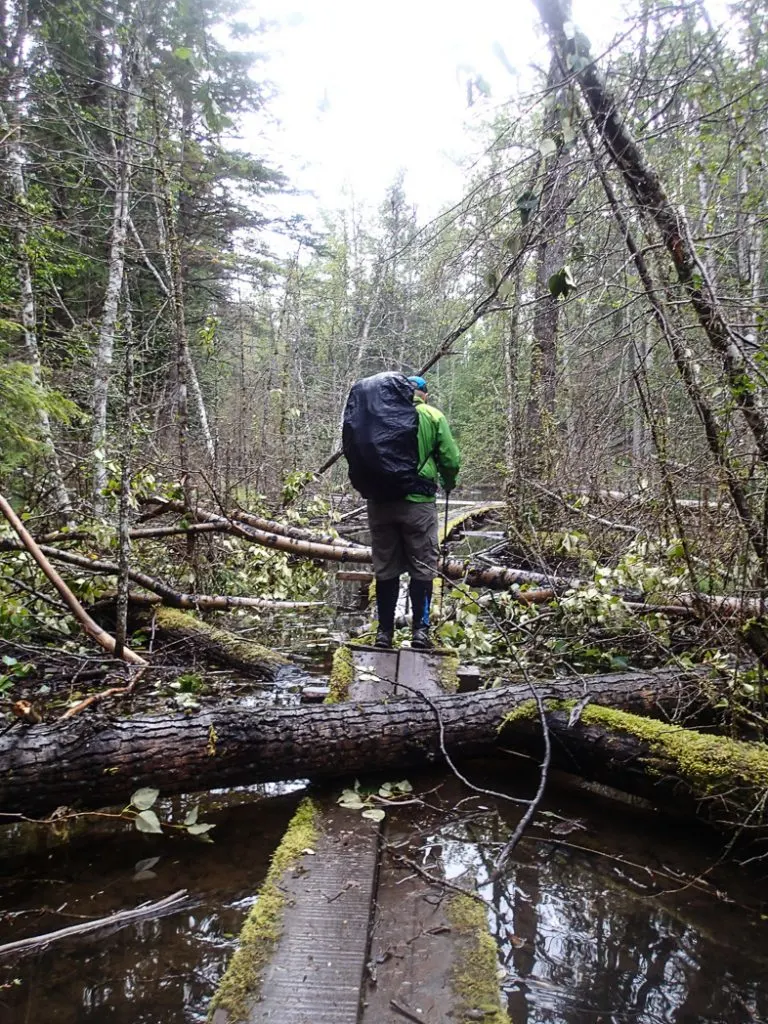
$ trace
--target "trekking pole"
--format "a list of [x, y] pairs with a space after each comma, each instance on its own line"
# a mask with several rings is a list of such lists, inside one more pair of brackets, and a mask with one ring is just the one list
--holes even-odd
[[448, 510], [449, 496], [450, 492], [446, 490], [445, 497], [444, 520], [443, 532], [441, 576], [440, 585], [439, 620], [442, 621], [443, 605], [443, 599], [445, 580], [445, 570], [447, 558], [447, 543], [448, 521]]

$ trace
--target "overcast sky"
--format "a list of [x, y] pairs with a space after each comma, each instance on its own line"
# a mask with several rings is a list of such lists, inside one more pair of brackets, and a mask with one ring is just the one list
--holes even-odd
[[[271, 53], [267, 73], [281, 91], [269, 110], [282, 123], [264, 139], [246, 135], [245, 144], [256, 151], [268, 144], [275, 162], [281, 163], [295, 185], [315, 191], [317, 199], [303, 203], [303, 212], [343, 205], [351, 192], [358, 201], [377, 205], [401, 168], [405, 171], [406, 192], [425, 219], [462, 196], [463, 165], [480, 155], [488, 137], [471, 130], [532, 80], [531, 63], [547, 68], [546, 45], [531, 0], [386, 0], [264, 0], [256, 7], [260, 15], [282, 24], [261, 41]], [[588, 34], [596, 52], [621, 28], [622, 0], [573, 0], [573, 19]], [[467, 76], [479, 72], [491, 85], [491, 95], [470, 108], [467, 102]]]

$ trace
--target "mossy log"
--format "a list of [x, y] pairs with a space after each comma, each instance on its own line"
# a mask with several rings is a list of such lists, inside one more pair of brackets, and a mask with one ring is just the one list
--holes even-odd
[[[178, 713], [114, 720], [88, 715], [49, 725], [17, 726], [0, 736], [0, 812], [32, 814], [46, 813], [63, 804], [94, 807], [123, 802], [140, 786], [156, 786], [165, 795], [217, 787], [306, 778], [323, 779], [376, 771], [398, 770], [437, 763], [442, 759], [438, 714], [442, 725], [445, 748], [454, 756], [490, 753], [498, 745], [509, 746], [512, 729], [499, 733], [507, 714], [530, 700], [530, 689], [524, 684], [469, 694], [443, 696], [428, 700], [415, 698], [382, 703], [345, 703], [287, 708], [219, 706], [192, 714]], [[569, 682], [558, 680], [540, 686], [544, 697], [579, 700], [586, 688], [595, 701], [641, 712], [692, 710], [706, 705], [701, 676], [667, 670], [648, 674], [618, 673]]]
[[[761, 743], [749, 743], [687, 729], [674, 724], [633, 714], [614, 707], [587, 705], [576, 723], [570, 725], [571, 709], [556, 702], [547, 709], [547, 723], [552, 741], [552, 764], [573, 774], [640, 796], [680, 817], [697, 818], [725, 833], [743, 833], [745, 838], [768, 836], [768, 747]], [[539, 712], [532, 700], [514, 710], [505, 727], [508, 743], [511, 739], [515, 748], [539, 757], [543, 749]]]
[[156, 631], [161, 637], [189, 642], [196, 652], [213, 662], [230, 666], [247, 675], [258, 678], [271, 680], [280, 666], [290, 664], [287, 658], [259, 644], [205, 622], [188, 613], [176, 609], [161, 607], [155, 613]]

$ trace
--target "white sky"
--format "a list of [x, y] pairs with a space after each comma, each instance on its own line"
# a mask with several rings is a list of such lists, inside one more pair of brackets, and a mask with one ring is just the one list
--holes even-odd
[[[257, 139], [247, 133], [243, 143], [258, 153], [267, 148], [273, 163], [283, 166], [295, 186], [312, 191], [317, 198], [291, 202], [291, 208], [311, 216], [320, 208], [331, 209], [348, 205], [350, 197], [376, 207], [401, 168], [405, 171], [406, 196], [418, 206], [423, 221], [462, 196], [464, 175], [461, 166], [480, 156], [489, 136], [471, 131], [520, 89], [520, 80], [531, 82], [530, 63], [548, 66], [546, 44], [530, 0], [385, 0], [262, 0], [256, 8], [260, 16], [282, 23], [259, 41], [271, 54], [266, 71], [281, 93], [268, 110], [281, 123]], [[573, 20], [587, 33], [597, 53], [621, 28], [622, 0], [573, 0]], [[480, 73], [491, 86], [491, 97], [470, 108], [467, 104], [467, 74]], [[495, 51], [499, 46], [522, 78], [510, 73]]]

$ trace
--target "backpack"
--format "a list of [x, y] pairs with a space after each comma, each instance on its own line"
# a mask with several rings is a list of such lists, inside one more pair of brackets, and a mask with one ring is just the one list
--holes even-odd
[[421, 477], [418, 453], [418, 415], [413, 398], [415, 388], [402, 373], [384, 372], [357, 381], [351, 388], [344, 410], [342, 432], [342, 448], [348, 464], [349, 478], [352, 485], [364, 498], [376, 501], [396, 500], [413, 493], [435, 495], [436, 483]]

